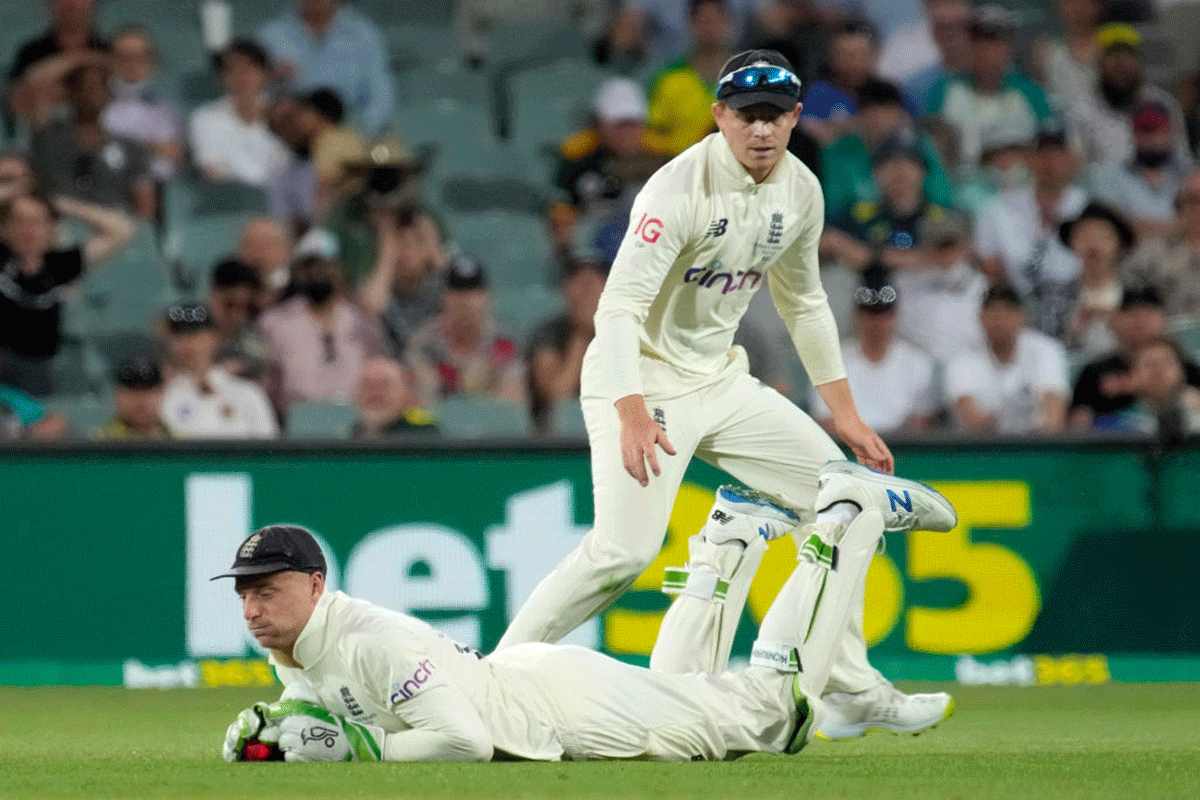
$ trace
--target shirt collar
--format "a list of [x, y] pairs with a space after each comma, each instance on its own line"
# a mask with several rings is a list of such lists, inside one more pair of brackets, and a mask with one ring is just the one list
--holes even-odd
[[303, 668], [309, 667], [318, 662], [326, 646], [329, 612], [340, 592], [325, 591], [318, 600], [311, 615], [294, 644], [292, 660]]
[[721, 184], [721, 188], [729, 190], [741, 190], [752, 189], [757, 186], [781, 182], [787, 169], [784, 163], [787, 158], [787, 152], [783, 153], [778, 163], [762, 184], [757, 184], [747, 170], [737, 160], [723, 134], [719, 131], [709, 135], [709, 150], [715, 168], [714, 172]]

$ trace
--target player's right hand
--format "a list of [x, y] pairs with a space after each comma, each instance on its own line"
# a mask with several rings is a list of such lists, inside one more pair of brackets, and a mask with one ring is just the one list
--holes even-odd
[[227, 762], [243, 760], [243, 749], [246, 743], [250, 739], [259, 737], [267, 725], [266, 718], [268, 704], [264, 702], [257, 702], [253, 706], [242, 711], [227, 729], [222, 751], [222, 755]]
[[624, 466], [628, 473], [644, 487], [649, 485], [648, 463], [652, 474], [658, 477], [661, 473], [655, 446], [661, 447], [666, 454], [674, 456], [676, 452], [663, 429], [650, 417], [642, 395], [630, 395], [619, 400], [615, 403], [621, 422], [620, 443]]

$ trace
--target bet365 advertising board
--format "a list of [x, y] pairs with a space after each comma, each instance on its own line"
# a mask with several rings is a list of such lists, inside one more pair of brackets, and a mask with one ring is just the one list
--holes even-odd
[[[536, 584], [585, 535], [591, 519], [591, 490], [586, 449], [381, 450], [343, 447], [214, 448], [173, 444], [162, 449], [83, 446], [74, 449], [9, 451], [0, 456], [0, 684], [246, 685], [271, 683], [271, 672], [245, 629], [231, 581], [208, 581], [230, 565], [238, 543], [256, 527], [275, 522], [301, 523], [318, 533], [326, 549], [330, 586], [430, 621], [464, 644], [487, 651]], [[1200, 597], [1192, 574], [1200, 558], [1200, 452], [1190, 448], [1155, 457], [1141, 443], [1103, 443], [914, 445], [895, 448], [900, 471], [938, 487], [957, 506], [961, 524], [949, 533], [890, 534], [868, 575], [865, 627], [873, 663], [889, 677], [1022, 684], [1090, 684], [1118, 680], [1200, 680]], [[668, 600], [658, 589], [664, 568], [685, 563], [687, 537], [700, 528], [723, 474], [694, 462], [675, 506], [661, 555], [618, 604], [569, 639], [644, 664]], [[751, 592], [734, 655], [747, 653], [756, 625], [794, 564], [795, 546], [788, 536], [772, 545]]]

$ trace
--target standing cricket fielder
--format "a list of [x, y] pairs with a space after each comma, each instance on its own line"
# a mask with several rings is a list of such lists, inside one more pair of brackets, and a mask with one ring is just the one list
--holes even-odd
[[[893, 493], [882, 523], [888, 530], [912, 529], [916, 523], [912, 498], [929, 495], [925, 486], [889, 477], [894, 461], [886, 445], [859, 417], [843, 370], [837, 328], [819, 279], [818, 248], [824, 213], [822, 191], [813, 173], [785, 149], [800, 112], [800, 83], [787, 59], [773, 50], [752, 50], [733, 56], [721, 70], [713, 112], [718, 129], [655, 172], [635, 200], [629, 226], [600, 301], [593, 340], [583, 363], [582, 404], [590, 440], [595, 524], [577, 548], [537, 587], [508, 628], [497, 650], [524, 642], [555, 642], [610, 605], [648, 566], [661, 549], [674, 499], [693, 454], [764, 494], [721, 488], [704, 529], [690, 539], [688, 567], [667, 572], [663, 591], [679, 595], [666, 615], [650, 664], [656, 671], [721, 673], [726, 667], [735, 630], [767, 541], [794, 531], [801, 563], [813, 564], [812, 590], [822, 587], [830, 554], [861, 515], [859, 505], [817, 505], [816, 525], [811, 524], [822, 464], [830, 474], [848, 473]], [[944, 719], [953, 708], [949, 695], [906, 695], [894, 689], [868, 662], [862, 627], [863, 582], [849, 590], [858, 598], [845, 630], [828, 644], [836, 651], [828, 685], [814, 685], [830, 711], [820, 732], [829, 738], [850, 738], [874, 729], [916, 733]], [[835, 431], [867, 468], [849, 463], [820, 425], [785, 398], [749, 375], [745, 352], [731, 341], [754, 293], [766, 282], [813, 384], [833, 414]], [[763, 641], [751, 663], [787, 661], [789, 649]], [[957, 521], [948, 505], [939, 514], [927, 513], [921, 527], [948, 531]]]
[[[274, 525], [257, 530], [240, 545], [230, 572], [217, 578], [233, 577], [249, 631], [271, 653], [270, 660], [285, 687], [281, 701], [246, 708], [227, 729], [222, 753], [227, 761], [247, 760], [247, 742], [275, 745], [287, 761], [473, 760], [506, 759], [547, 760], [636, 759], [669, 761], [729, 759], [751, 752], [796, 753], [808, 743], [823, 714], [822, 701], [810, 692], [809, 683], [823, 683], [833, 657], [829, 642], [844, 629], [856, 585], [862, 581], [883, 530], [881, 510], [889, 502], [881, 485], [871, 486], [848, 474], [835, 474], [820, 491], [827, 501], [849, 500], [864, 507], [828, 554], [834, 566], [826, 570], [802, 560], [765, 616], [758, 640], [771, 652], [787, 652], [781, 661], [758, 663], [737, 674], [672, 674], [631, 666], [584, 647], [526, 643], [487, 657], [452, 640], [415, 618], [325, 589], [326, 562], [313, 535], [298, 526]], [[944, 514], [944, 499], [930, 490], [914, 498], [922, 516]], [[823, 594], [811, 592], [814, 568], [826, 572]]]

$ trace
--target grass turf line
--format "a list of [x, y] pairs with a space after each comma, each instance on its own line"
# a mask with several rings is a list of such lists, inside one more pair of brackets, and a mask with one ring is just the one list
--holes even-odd
[[956, 695], [959, 711], [936, 730], [914, 738], [876, 735], [845, 743], [815, 742], [800, 756], [753, 756], [737, 762], [668, 764], [609, 762], [554, 764], [225, 764], [219, 754], [224, 729], [242, 707], [274, 695], [260, 690], [205, 690], [137, 691], [101, 688], [0, 688], [0, 798], [79, 798], [232, 799], [326, 796], [344, 798], [550, 798], [557, 800], [584, 798], [834, 798], [849, 800], [1004, 800], [1035, 797], [1068, 800], [1167, 800], [1200, 797], [1200, 684], [1113, 684], [1099, 687], [1045, 688], [946, 687]]

